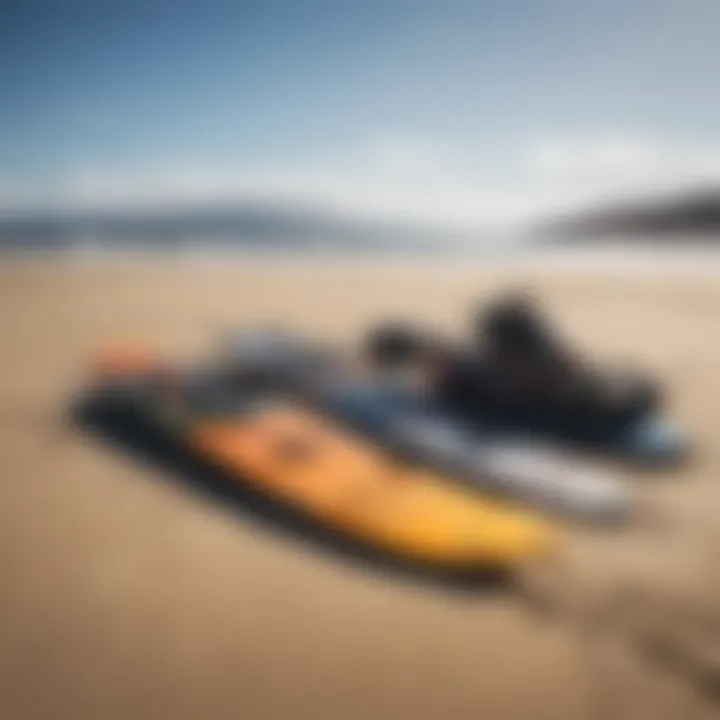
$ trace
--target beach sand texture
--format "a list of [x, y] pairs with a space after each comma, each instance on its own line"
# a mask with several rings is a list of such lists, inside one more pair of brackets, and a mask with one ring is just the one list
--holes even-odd
[[[720, 279], [711, 277], [586, 273], [426, 263], [258, 262], [198, 265], [136, 260], [118, 264], [5, 263], [0, 269], [0, 717], [9, 720], [105, 720], [134, 718], [292, 720], [515, 720], [712, 718], [720, 715], [715, 671], [720, 665]], [[192, 353], [235, 324], [275, 321], [321, 337], [347, 339], [377, 316], [406, 316], [458, 331], [471, 304], [509, 286], [530, 286], [569, 334], [602, 357], [637, 360], [666, 380], [672, 410], [697, 438], [699, 455], [689, 468], [659, 475], [620, 469], [647, 510], [637, 527], [615, 533], [570, 529], [562, 553], [562, 572], [538, 578], [529, 570], [526, 592], [483, 594], [410, 579], [356, 564], [186, 490], [159, 473], [67, 427], [61, 411], [82, 380], [83, 362], [98, 343], [125, 338], [143, 341], [166, 353]], [[546, 595], [546, 605], [529, 601]]]

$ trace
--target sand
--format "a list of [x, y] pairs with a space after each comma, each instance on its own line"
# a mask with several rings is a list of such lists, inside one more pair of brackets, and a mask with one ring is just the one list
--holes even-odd
[[[712, 685], [720, 644], [720, 364], [720, 277], [708, 273], [646, 274], [486, 267], [477, 264], [240, 261], [201, 265], [134, 260], [117, 264], [4, 263], [0, 268], [0, 717], [9, 720], [145, 718], [376, 720], [654, 718], [711, 718], [720, 713]], [[92, 348], [110, 339], [133, 338], [171, 353], [192, 353], [237, 323], [276, 321], [325, 337], [346, 338], [378, 315], [410, 315], [438, 327], [459, 328], [469, 304], [511, 284], [531, 286], [572, 335], [602, 356], [640, 361], [667, 380], [671, 410], [697, 437], [700, 455], [690, 468], [658, 476], [616, 467], [647, 509], [639, 526], [611, 534], [568, 527], [559, 570], [545, 576], [547, 607], [530, 603], [544, 588], [530, 569], [525, 593], [462, 591], [360, 565], [188, 491], [162, 474], [66, 426], [62, 408], [82, 379], [83, 364]]]

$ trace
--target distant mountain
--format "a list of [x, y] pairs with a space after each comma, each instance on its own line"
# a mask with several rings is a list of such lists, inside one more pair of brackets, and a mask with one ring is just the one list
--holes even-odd
[[0, 250], [61, 250], [82, 245], [94, 245], [111, 249], [170, 249], [205, 243], [209, 245], [227, 247], [348, 246], [371, 247], [402, 243], [425, 246], [436, 242], [438, 233], [429, 227], [408, 224], [354, 219], [315, 209], [270, 203], [198, 204], [177, 208], [125, 211], [55, 211], [19, 213], [0, 215]]
[[612, 205], [556, 220], [545, 224], [540, 230], [563, 239], [568, 238], [582, 239], [587, 238], [620, 237], [629, 235], [642, 236], [659, 241], [670, 240], [679, 234], [690, 234], [714, 242], [720, 240], [720, 188], [689, 192], [672, 198]]

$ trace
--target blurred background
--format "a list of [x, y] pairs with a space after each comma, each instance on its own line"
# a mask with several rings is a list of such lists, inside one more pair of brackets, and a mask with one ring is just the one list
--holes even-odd
[[[10, 720], [218, 719], [413, 720], [707, 719], [717, 716], [720, 487], [720, 281], [720, 103], [718, 92], [720, 2], [701, 0], [0, 0], [0, 717]], [[696, 461], [659, 477], [628, 466], [609, 467], [641, 503], [643, 521], [608, 535], [565, 525], [558, 567], [530, 572], [524, 594], [459, 591], [341, 558], [271, 522], [191, 491], [166, 474], [66, 425], [64, 410], [86, 380], [87, 360], [99, 345], [131, 339], [171, 358], [204, 351], [227, 329], [275, 323], [309, 337], [353, 344], [378, 318], [407, 318], [455, 337], [468, 333], [471, 311], [510, 289], [530, 290], [567, 335], [593, 358], [628, 360], [660, 380], [669, 413], [698, 445]]]
[[655, 232], [663, 227], [664, 208], [674, 231], [715, 230], [720, 151], [717, 130], [720, 108], [711, 90], [720, 53], [714, 35], [720, 9], [710, 0], [616, 0], [582, 5], [568, 0], [449, 1], [373, 0], [359, 4], [326, 0], [249, 2], [31, 0], [3, 3], [0, 27], [0, 91], [4, 100], [0, 144], [0, 240], [4, 248], [241, 245], [255, 244], [376, 246], [398, 242], [423, 245], [461, 241], [464, 246], [511, 242], [533, 230]]

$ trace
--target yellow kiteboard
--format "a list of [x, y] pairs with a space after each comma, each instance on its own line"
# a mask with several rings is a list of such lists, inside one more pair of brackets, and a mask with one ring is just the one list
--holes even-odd
[[[421, 468], [400, 463], [368, 443], [341, 430], [320, 416], [286, 402], [252, 405], [241, 412], [215, 415], [186, 407], [187, 413], [173, 403], [181, 418], [178, 431], [197, 454], [267, 494], [290, 505], [330, 527], [367, 544], [405, 558], [454, 570], [504, 569], [532, 557], [546, 554], [554, 545], [553, 529], [538, 517], [483, 496]], [[144, 372], [151, 364], [139, 353], [129, 362], [111, 364], [113, 371], [103, 375], [113, 383], [127, 372]], [[157, 404], [157, 417], [164, 417], [159, 398], [151, 398], [151, 404]]]

